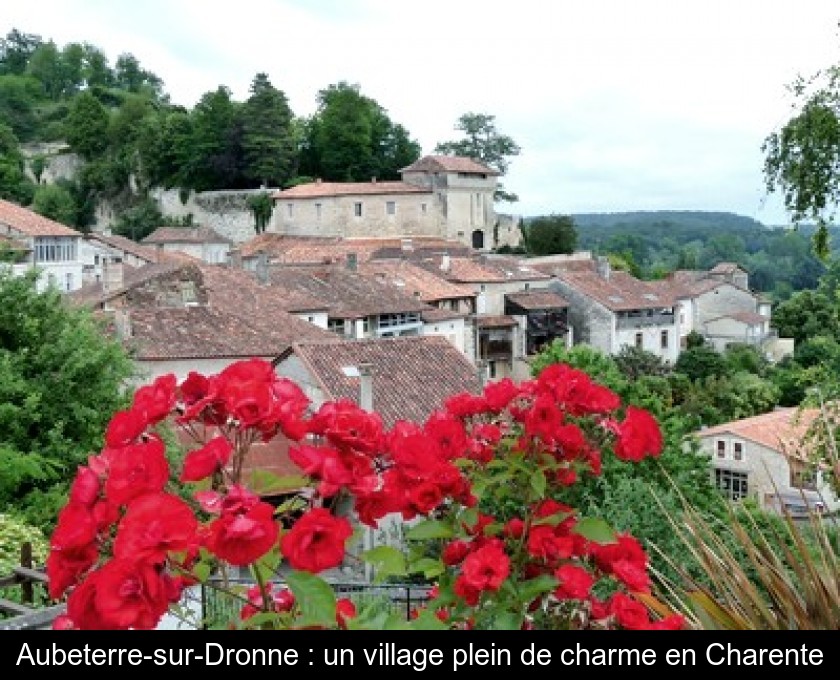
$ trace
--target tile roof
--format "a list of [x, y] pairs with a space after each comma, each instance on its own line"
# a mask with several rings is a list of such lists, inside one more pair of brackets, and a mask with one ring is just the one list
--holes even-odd
[[378, 280], [374, 276], [357, 271], [352, 271], [341, 265], [282, 265], [269, 267], [269, 286], [273, 289], [290, 293], [305, 294], [319, 300], [328, 307], [329, 315], [336, 318], [361, 318], [373, 315], [424, 311], [430, 306], [410, 293], [387, 282]]
[[458, 319], [467, 318], [469, 314], [450, 309], [432, 308], [421, 312], [421, 319], [426, 323], [434, 323]]
[[130, 309], [130, 338], [127, 343], [135, 349], [138, 360], [163, 360], [170, 359], [275, 357], [295, 341], [308, 336], [322, 338], [331, 334], [330, 342], [342, 342], [339, 338], [328, 332], [278, 309], [267, 315], [255, 315], [232, 309], [230, 305], [210, 306], [199, 305], [184, 307], [150, 307]]
[[400, 170], [401, 173], [414, 172], [455, 172], [472, 174], [499, 175], [498, 171], [472, 158], [467, 157], [440, 155], [427, 155]]
[[449, 252], [469, 253], [473, 250], [459, 242], [433, 237], [391, 238], [356, 238], [291, 236], [272, 233], [264, 233], [249, 240], [239, 248], [243, 257], [253, 257], [262, 252], [266, 253], [271, 260], [283, 263], [298, 264], [310, 264], [334, 262], [345, 262], [349, 253], [354, 253], [359, 262], [375, 259], [406, 257], [415, 258], [436, 253]]
[[159, 257], [155, 249], [148, 247], [121, 235], [92, 232], [84, 235], [85, 240], [97, 241], [107, 246], [124, 252], [150, 263], [154, 263], [158, 261]]
[[318, 181], [310, 183], [302, 184], [272, 193], [273, 200], [301, 199], [321, 197], [329, 197], [363, 195], [376, 195], [433, 193], [431, 189], [418, 186], [400, 181], [343, 182], [328, 182]]
[[750, 440], [771, 449], [792, 454], [800, 452], [804, 435], [811, 424], [819, 414], [819, 408], [801, 409], [795, 407], [780, 409], [767, 413], [706, 428], [695, 433], [698, 437], [705, 438], [728, 434]]
[[598, 302], [611, 311], [623, 311], [639, 309], [654, 309], [674, 306], [675, 300], [671, 291], [638, 279], [626, 272], [613, 270], [607, 279], [594, 272], [559, 272], [557, 278], [584, 295]]
[[506, 299], [527, 310], [550, 309], [564, 308], [570, 306], [570, 302], [557, 293], [549, 290], [530, 290], [517, 293], [510, 293], [505, 296]]
[[479, 328], [504, 328], [516, 326], [519, 324], [514, 317], [507, 315], [481, 315], [476, 318], [477, 324]]
[[9, 201], [0, 199], [0, 225], [5, 225], [22, 234], [29, 237], [48, 236], [71, 236], [82, 237], [80, 232], [56, 221], [45, 217], [29, 209]]
[[361, 273], [375, 277], [397, 287], [406, 293], [412, 295], [419, 294], [419, 299], [428, 302], [450, 299], [473, 298], [477, 295], [472, 288], [449, 281], [443, 275], [420, 266], [409, 260], [395, 259], [379, 259], [363, 262], [358, 265], [358, 269]]
[[712, 318], [707, 321], [714, 321], [720, 319], [732, 319], [749, 326], [761, 325], [769, 321], [768, 318], [756, 312], [742, 311], [738, 311]]
[[716, 264], [713, 268], [709, 270], [709, 274], [729, 274], [734, 273], [737, 271], [745, 271], [737, 263], [731, 262], [721, 262]]
[[182, 262], [168, 259], [159, 262], [136, 267], [123, 263], [123, 285], [115, 290], [105, 291], [102, 281], [88, 283], [75, 291], [67, 293], [67, 297], [73, 302], [81, 305], [94, 307], [100, 305], [150, 281], [159, 277], [179, 270], [186, 265]]
[[416, 260], [418, 264], [429, 270], [439, 272], [450, 281], [460, 283], [503, 283], [513, 281], [521, 281], [550, 280], [551, 276], [528, 265], [526, 261], [514, 257], [477, 255], [468, 257], [439, 254], [434, 256]]
[[404, 336], [402, 337], [346, 341], [339, 343], [294, 343], [277, 362], [282, 373], [282, 360], [293, 353], [298, 356], [324, 390], [326, 399], [336, 400], [344, 397], [358, 403], [361, 379], [346, 376], [342, 367], [372, 363], [373, 408], [382, 416], [386, 426], [391, 428], [399, 419], [422, 423], [452, 395], [464, 392], [480, 393], [480, 386], [476, 369], [457, 348], [442, 336]]
[[141, 243], [148, 244], [184, 243], [199, 244], [232, 244], [233, 240], [221, 235], [210, 227], [203, 226], [195, 227], [169, 227], [163, 226], [158, 228], [142, 240]]

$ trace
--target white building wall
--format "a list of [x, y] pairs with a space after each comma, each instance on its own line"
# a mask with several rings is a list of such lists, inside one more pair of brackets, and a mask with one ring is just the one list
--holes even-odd
[[475, 359], [468, 350], [466, 341], [467, 331], [467, 325], [462, 317], [457, 319], [428, 323], [424, 323], [422, 331], [422, 335], [432, 335], [443, 336], [448, 340], [473, 363]]
[[[624, 345], [636, 346], [637, 333], [642, 333], [642, 348], [646, 351], [651, 352], [671, 364], [675, 363], [679, 354], [679, 339], [676, 325], [657, 325], [639, 328], [619, 329], [614, 325], [613, 341], [610, 350], [613, 355], [620, 352]], [[662, 332], [667, 332], [668, 336], [667, 348], [662, 347]]]

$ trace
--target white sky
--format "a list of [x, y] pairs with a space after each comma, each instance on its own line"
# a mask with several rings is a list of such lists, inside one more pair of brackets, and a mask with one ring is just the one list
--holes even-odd
[[202, 94], [225, 84], [241, 102], [255, 73], [264, 71], [287, 96], [295, 115], [313, 113], [317, 91], [343, 79], [359, 85], [362, 93], [374, 99], [430, 153], [436, 143], [460, 137], [453, 125], [467, 111], [495, 115], [498, 130], [513, 137], [523, 152], [512, 160], [504, 186], [519, 195], [520, 203], [500, 206], [501, 211], [524, 215], [635, 210], [722, 210], [753, 217], [768, 225], [788, 222], [778, 197], [765, 195], [761, 141], [789, 118], [792, 102], [785, 87], [795, 78], [840, 62], [840, 4], [835, 0], [465, 0], [242, 0], [237, 3], [181, 0], [1, 0], [0, 30], [4, 36], [13, 28], [64, 44], [87, 41], [103, 49], [113, 64], [119, 53], [130, 52], [161, 78], [173, 102], [192, 107]]

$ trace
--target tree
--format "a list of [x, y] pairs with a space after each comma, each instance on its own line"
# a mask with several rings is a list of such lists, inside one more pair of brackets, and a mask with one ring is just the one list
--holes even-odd
[[22, 75], [25, 71], [32, 55], [43, 42], [39, 35], [23, 33], [17, 29], [12, 29], [0, 42], [0, 74]]
[[722, 354], [709, 345], [704, 344], [699, 346], [683, 350], [679, 355], [675, 365], [675, 371], [683, 374], [693, 381], [703, 380], [708, 377], [715, 377], [725, 375], [727, 368], [726, 363]]
[[[511, 137], [498, 131], [495, 122], [495, 115], [469, 112], [459, 117], [454, 129], [464, 133], [463, 139], [438, 143], [435, 148], [435, 153], [473, 158], [496, 170], [502, 175], [506, 174], [510, 163], [509, 158], [521, 154], [521, 148]], [[508, 202], [516, 202], [519, 198], [514, 194], [504, 191], [500, 186], [496, 195], [497, 200]]]
[[377, 102], [361, 93], [359, 85], [341, 81], [318, 92], [318, 111], [304, 123], [300, 173], [304, 175], [332, 181], [369, 181], [374, 177], [385, 180], [398, 179], [400, 169], [420, 156], [420, 145], [409, 138], [407, 130], [390, 119], [385, 110]]
[[157, 203], [151, 197], [146, 197], [123, 211], [117, 219], [113, 232], [139, 242], [163, 224], [164, 218]]
[[142, 68], [136, 57], [128, 52], [118, 55], [114, 68], [114, 77], [115, 85], [119, 88], [134, 93], [144, 92], [157, 100], [162, 94], [163, 81], [155, 74]]
[[768, 193], [782, 192], [784, 204], [795, 226], [807, 219], [816, 221], [817, 229], [813, 236], [813, 250], [821, 259], [826, 260], [830, 253], [828, 224], [833, 221], [840, 196], [840, 65], [836, 65], [808, 77], [799, 76], [788, 87], [794, 98], [794, 114], [780, 129], [768, 135], [761, 146], [765, 155], [764, 174]]
[[238, 108], [242, 105], [232, 101], [230, 89], [225, 86], [220, 86], [214, 91], [205, 93], [194, 108], [191, 117], [191, 155], [186, 171], [187, 187], [200, 191], [230, 188], [234, 188], [242, 184], [242, 174], [244, 162], [241, 145], [241, 119], [238, 114]]
[[34, 211], [46, 217], [71, 227], [76, 224], [77, 216], [77, 208], [73, 197], [69, 190], [60, 184], [44, 184], [38, 186], [35, 191], [32, 207]]
[[255, 230], [257, 234], [264, 233], [270, 221], [271, 216], [273, 212], [273, 200], [268, 192], [263, 192], [253, 195], [248, 198], [247, 204], [254, 218]]
[[26, 176], [24, 170], [24, 159], [17, 138], [10, 127], [0, 121], [0, 197], [24, 205], [28, 205], [32, 198], [35, 188], [33, 184]]
[[73, 149], [88, 160], [102, 154], [108, 146], [109, 114], [100, 101], [90, 91], [83, 91], [72, 100], [66, 121], [66, 137]]
[[577, 233], [574, 221], [569, 215], [553, 215], [537, 217], [528, 222], [524, 229], [523, 234], [525, 245], [529, 254], [534, 255], [546, 255], [562, 253], [569, 254], [574, 252], [577, 244]]
[[36, 290], [36, 272], [15, 278], [7, 272], [0, 272], [0, 506], [17, 508], [33, 523], [44, 526], [54, 519], [56, 504], [48, 499], [60, 502], [78, 465], [85, 463], [89, 455], [102, 449], [102, 432], [112, 413], [126, 403], [123, 386], [133, 375], [133, 363], [118, 342], [107, 336], [102, 325], [84, 309], [69, 306], [62, 294], [52, 288], [40, 293]]
[[252, 82], [250, 89], [251, 94], [242, 108], [243, 129], [242, 144], [245, 162], [245, 176], [256, 186], [273, 186], [282, 187], [294, 175], [297, 165], [297, 152], [292, 127], [293, 114], [284, 93], [273, 86], [265, 73], [258, 73]]
[[822, 292], [809, 290], [803, 290], [795, 293], [788, 299], [778, 305], [773, 311], [772, 322], [773, 327], [778, 329], [780, 337], [792, 337], [797, 345], [809, 338], [821, 335], [828, 335], [840, 339], [840, 321], [835, 300]]

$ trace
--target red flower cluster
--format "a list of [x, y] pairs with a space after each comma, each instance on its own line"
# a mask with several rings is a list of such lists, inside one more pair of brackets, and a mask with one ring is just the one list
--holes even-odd
[[[136, 391], [130, 408], [115, 414], [105, 433], [103, 449], [78, 470], [68, 502], [58, 519], [47, 564], [51, 598], [67, 597], [68, 613], [56, 626], [81, 628], [152, 629], [187, 585], [197, 582], [196, 564], [248, 566], [273, 553], [293, 569], [318, 574], [342, 564], [353, 527], [348, 518], [336, 515], [323, 504], [338, 496], [352, 498], [352, 513], [361, 524], [375, 528], [384, 516], [395, 513], [408, 522], [428, 517], [440, 520], [470, 512], [471, 520], [455, 524], [457, 535], [443, 547], [439, 610], [454, 622], [456, 612], [501, 596], [507, 580], [553, 579], [534, 601], [526, 603], [529, 613], [572, 600], [588, 607], [593, 617], [627, 628], [672, 625], [652, 621], [626, 593], [649, 591], [645, 551], [630, 535], [602, 546], [576, 531], [579, 521], [574, 510], [547, 496], [574, 482], [581, 473], [599, 474], [601, 449], [610, 444], [618, 457], [632, 462], [661, 454], [662, 438], [655, 420], [646, 412], [629, 406], [622, 414], [618, 396], [566, 365], [549, 366], [538, 378], [517, 384], [507, 378], [487, 385], [481, 394], [456, 394], [424, 423], [400, 422], [386, 431], [380, 417], [346, 400], [326, 403], [309, 415], [310, 402], [296, 384], [275, 374], [272, 364], [256, 359], [235, 363], [213, 377], [192, 373], [179, 385], [173, 376], [164, 376]], [[240, 473], [252, 444], [281, 436], [293, 441], [288, 456], [312, 482], [308, 508], [286, 529], [277, 510], [243, 485]], [[490, 475], [512, 462], [536, 470], [529, 484], [538, 501], [524, 504], [518, 516], [499, 518], [478, 511], [472, 475]], [[296, 605], [291, 591], [270, 584], [252, 587], [239, 617], [246, 622], [259, 611], [292, 616]], [[159, 428], [164, 423], [194, 435], [197, 446], [171, 471]], [[605, 604], [592, 597], [593, 585], [601, 578], [612, 579], [621, 589]], [[335, 626], [343, 629], [356, 612], [350, 600], [338, 602]], [[471, 614], [460, 616], [458, 627], [470, 627], [476, 619]], [[191, 497], [183, 485], [197, 484]]]

